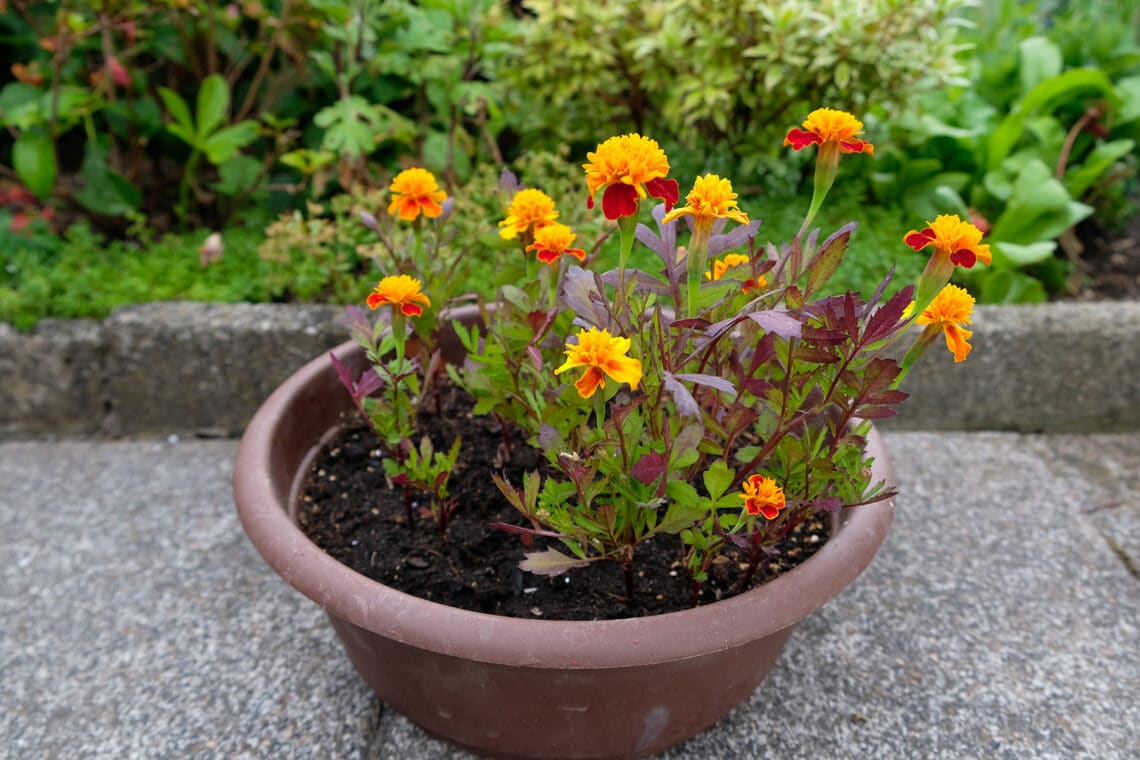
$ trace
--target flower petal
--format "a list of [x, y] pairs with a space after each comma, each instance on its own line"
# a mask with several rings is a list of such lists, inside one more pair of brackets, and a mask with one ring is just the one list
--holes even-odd
[[541, 262], [545, 264], [552, 264], [558, 261], [559, 257], [559, 253], [555, 251], [534, 246], [529, 246], [528, 249], [537, 248], [536, 253], [536, 258]]
[[401, 305], [401, 312], [407, 316], [419, 316], [424, 312], [421, 306], [411, 302], [406, 302]]
[[650, 195], [663, 201], [667, 212], [673, 208], [679, 199], [679, 185], [676, 180], [664, 178], [656, 178], [646, 182], [646, 189]]
[[371, 310], [375, 310], [385, 303], [384, 299], [380, 294], [372, 293], [367, 298], [367, 304]]
[[609, 359], [602, 368], [608, 376], [619, 383], [628, 383], [632, 391], [636, 389], [642, 377], [642, 369], [641, 362], [637, 359], [625, 356], [616, 356]]
[[783, 144], [785, 146], [791, 145], [795, 151], [801, 150], [813, 144], [818, 144], [822, 142], [820, 135], [802, 130], [798, 128], [792, 128], [788, 132]]
[[602, 206], [604, 214], [607, 219], [613, 220], [637, 214], [638, 209], [638, 192], [633, 186], [624, 184], [611, 184], [603, 191]]
[[865, 153], [872, 156], [874, 152], [874, 146], [870, 143], [864, 140], [857, 138], [852, 138], [849, 140], [840, 141], [840, 148], [843, 153]]
[[920, 232], [911, 229], [904, 238], [904, 243], [916, 251], [919, 251], [933, 243], [935, 239], [934, 232], [931, 228], [927, 227]]
[[967, 342], [974, 332], [962, 328], [953, 324], [949, 324], [945, 326], [945, 336], [948, 349], [954, 354], [954, 359], [955, 363], [965, 360], [973, 347]]
[[596, 392], [599, 387], [604, 387], [605, 377], [601, 371], [595, 367], [590, 366], [586, 369], [582, 376], [574, 385], [582, 398], [587, 399], [591, 397]]
[[969, 269], [973, 267], [977, 260], [977, 254], [971, 249], [967, 248], [963, 248], [952, 251], [950, 255], [950, 259], [953, 264]]

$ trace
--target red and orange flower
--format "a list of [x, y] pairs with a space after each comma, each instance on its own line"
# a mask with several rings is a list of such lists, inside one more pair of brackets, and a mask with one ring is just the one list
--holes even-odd
[[574, 385], [583, 399], [591, 398], [597, 390], [604, 387], [606, 376], [619, 383], [628, 383], [632, 390], [636, 389], [642, 377], [642, 366], [640, 361], [627, 355], [631, 346], [630, 338], [612, 336], [607, 330], [592, 327], [577, 334], [577, 343], [566, 343], [566, 362], [555, 370], [556, 375], [577, 367], [586, 367], [585, 372]]
[[593, 208], [595, 195], [602, 190], [602, 209], [607, 219], [613, 220], [637, 214], [639, 200], [651, 196], [664, 201], [667, 212], [671, 210], [679, 198], [679, 187], [677, 181], [666, 178], [670, 168], [667, 156], [654, 139], [631, 133], [610, 138], [598, 145], [595, 151], [587, 154], [589, 163], [583, 164], [587, 177], [588, 192], [587, 207]]
[[811, 112], [802, 124], [802, 128], [792, 128], [787, 134], [784, 145], [799, 151], [815, 143], [822, 148], [830, 145], [838, 146], [840, 153], [865, 153], [872, 156], [875, 148], [871, 143], [858, 137], [863, 128], [863, 123], [847, 112], [826, 108], [821, 108]]
[[440, 189], [434, 174], [422, 168], [414, 167], [400, 172], [388, 187], [393, 196], [387, 210], [389, 215], [394, 215], [398, 212], [400, 218], [406, 221], [413, 221], [422, 215], [428, 218], [435, 218], [441, 216], [443, 210], [441, 204], [447, 197], [446, 193]]
[[948, 256], [951, 263], [967, 268], [972, 268], [978, 260], [987, 265], [993, 263], [989, 244], [981, 244], [983, 232], [972, 223], [962, 220], [956, 215], [940, 215], [920, 231], [912, 230], [905, 235], [904, 242], [914, 250], [919, 251], [931, 245], [935, 246], [935, 255]]
[[570, 255], [582, 262], [586, 256], [585, 250], [571, 247], [577, 235], [566, 225], [556, 222], [537, 229], [534, 234], [534, 243], [526, 247], [526, 251], [535, 251], [537, 259], [546, 264], [555, 264], [562, 255]]
[[774, 479], [757, 474], [751, 476], [741, 484], [742, 491], [739, 495], [744, 501], [745, 510], [750, 515], [762, 515], [768, 520], [774, 520], [786, 506], [785, 496], [782, 488]]
[[421, 292], [422, 285], [420, 281], [408, 275], [394, 275], [383, 278], [375, 287], [368, 297], [366, 302], [372, 311], [383, 305], [389, 305], [399, 309], [402, 314], [408, 316], [419, 316], [424, 312], [420, 305], [431, 306], [430, 301], [426, 295]]
[[540, 190], [527, 188], [518, 191], [512, 199], [505, 219], [498, 223], [500, 238], [507, 240], [514, 239], [520, 234], [529, 231], [536, 232], [545, 226], [554, 223], [560, 214], [555, 209], [555, 204], [552, 198]]
[[948, 349], [953, 353], [955, 363], [965, 360], [972, 348], [968, 341], [973, 333], [961, 326], [970, 324], [975, 300], [966, 290], [955, 285], [946, 285], [934, 298], [930, 304], [915, 320], [917, 324], [930, 326], [928, 330], [940, 331], [944, 332]]

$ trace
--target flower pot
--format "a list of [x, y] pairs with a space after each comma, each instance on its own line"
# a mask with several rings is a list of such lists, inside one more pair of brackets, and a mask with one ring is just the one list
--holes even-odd
[[[560, 621], [507, 618], [453, 608], [396, 591], [347, 568], [316, 547], [295, 524], [296, 497], [321, 446], [351, 403], [326, 356], [319, 357], [294, 374], [261, 406], [242, 438], [234, 475], [235, 499], [244, 528], [262, 556], [285, 580], [325, 609], [352, 662], [380, 699], [431, 733], [475, 751], [499, 757], [556, 758], [634, 758], [656, 753], [709, 727], [752, 693], [774, 665], [795, 623], [842, 591], [869, 563], [884, 540], [892, 518], [891, 502], [867, 505], [837, 514], [833, 538], [812, 558], [768, 584], [732, 598], [685, 611], [640, 618], [600, 621]], [[868, 445], [875, 458], [873, 480], [893, 480], [879, 437], [872, 431]], [[365, 365], [361, 351], [346, 343], [336, 353], [358, 371]]]

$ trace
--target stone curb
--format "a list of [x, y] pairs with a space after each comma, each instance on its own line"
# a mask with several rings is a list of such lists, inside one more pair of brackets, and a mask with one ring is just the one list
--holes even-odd
[[[0, 323], [0, 387], [5, 391], [0, 409], [0, 437], [50, 434], [130, 434], [178, 432], [210, 436], [236, 436], [269, 393], [293, 371], [346, 338], [340, 307], [269, 304], [226, 305], [171, 302], [122, 307], [102, 322], [46, 320], [28, 335]], [[974, 322], [973, 351], [968, 362], [956, 365], [939, 345], [915, 368], [904, 387], [911, 395], [898, 417], [883, 425], [891, 429], [1105, 432], [1140, 430], [1140, 302], [1101, 302], [977, 308]]]

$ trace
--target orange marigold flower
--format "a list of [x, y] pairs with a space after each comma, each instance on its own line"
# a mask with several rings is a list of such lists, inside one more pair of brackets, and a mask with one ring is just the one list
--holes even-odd
[[742, 483], [742, 491], [739, 495], [744, 501], [745, 510], [751, 515], [762, 515], [768, 520], [774, 520], [785, 506], [785, 497], [782, 487], [773, 479], [757, 474], [751, 476]]
[[586, 256], [585, 250], [570, 247], [577, 237], [567, 225], [555, 222], [537, 229], [534, 234], [535, 242], [527, 247], [527, 251], [535, 251], [537, 259], [546, 264], [552, 264], [558, 261], [561, 255], [572, 255], [582, 262]]
[[588, 193], [587, 207], [593, 209], [595, 193], [603, 189], [602, 206], [605, 217], [612, 220], [637, 214], [639, 200], [649, 196], [659, 198], [665, 203], [666, 211], [670, 211], [679, 198], [679, 187], [677, 181], [666, 178], [670, 168], [667, 157], [656, 141], [650, 138], [631, 133], [626, 135], [612, 137], [597, 146], [596, 151], [586, 154], [590, 163], [583, 164], [587, 177]]
[[418, 218], [421, 213], [428, 218], [436, 218], [442, 214], [441, 203], [447, 199], [446, 193], [440, 189], [434, 174], [422, 168], [414, 167], [405, 170], [396, 175], [389, 187], [392, 199], [388, 207], [388, 214], [393, 215], [398, 212], [400, 218], [406, 221], [412, 221]]
[[695, 221], [699, 223], [711, 224], [713, 220], [720, 218], [730, 219], [742, 225], [750, 223], [747, 215], [740, 211], [730, 181], [713, 174], [696, 177], [693, 188], [686, 197], [687, 206], [675, 208], [664, 216], [662, 222], [667, 223], [686, 215], [693, 216]]
[[963, 329], [962, 325], [970, 323], [975, 300], [966, 290], [955, 285], [946, 285], [934, 298], [930, 304], [916, 319], [916, 324], [931, 325], [944, 332], [948, 349], [952, 352], [956, 363], [965, 360], [972, 347], [967, 341], [973, 335], [972, 331]]
[[535, 231], [553, 222], [559, 215], [552, 198], [540, 190], [534, 189], [522, 189], [517, 192], [512, 199], [505, 219], [497, 224], [502, 228], [499, 232], [501, 239], [510, 240], [529, 229]]
[[783, 144], [792, 146], [794, 150], [799, 151], [813, 144], [821, 145], [836, 144], [842, 153], [865, 153], [873, 156], [874, 145], [856, 136], [863, 130], [863, 123], [847, 112], [826, 108], [822, 108], [811, 112], [802, 124], [803, 129], [793, 128], [788, 132]]
[[608, 331], [592, 327], [578, 332], [576, 344], [566, 343], [566, 362], [555, 370], [556, 375], [577, 367], [587, 367], [575, 386], [582, 398], [591, 398], [598, 388], [604, 388], [606, 375], [618, 383], [627, 383], [635, 391], [642, 377], [642, 366], [639, 360], [627, 356], [631, 343], [630, 339], [612, 336]]
[[423, 310], [419, 304], [430, 306], [430, 301], [426, 295], [421, 292], [421, 281], [406, 275], [395, 275], [383, 278], [375, 287], [367, 299], [367, 304], [373, 311], [382, 305], [389, 304], [400, 309], [401, 313], [407, 316], [420, 316]]
[[904, 237], [904, 242], [917, 252], [930, 245], [935, 245], [936, 255], [947, 255], [953, 264], [971, 269], [978, 260], [989, 266], [993, 260], [989, 244], [980, 244], [983, 234], [981, 230], [971, 223], [960, 219], [957, 215], [940, 215], [932, 222], [928, 222], [928, 226], [920, 231], [912, 230]]
[[[710, 271], [705, 271], [705, 278], [712, 281], [719, 281], [728, 270], [737, 266], [747, 265], [750, 261], [748, 255], [738, 254], [728, 254], [721, 260], [714, 260]], [[757, 278], [749, 278], [743, 282], [742, 292], [747, 293], [767, 286], [767, 279], [762, 275]]]

